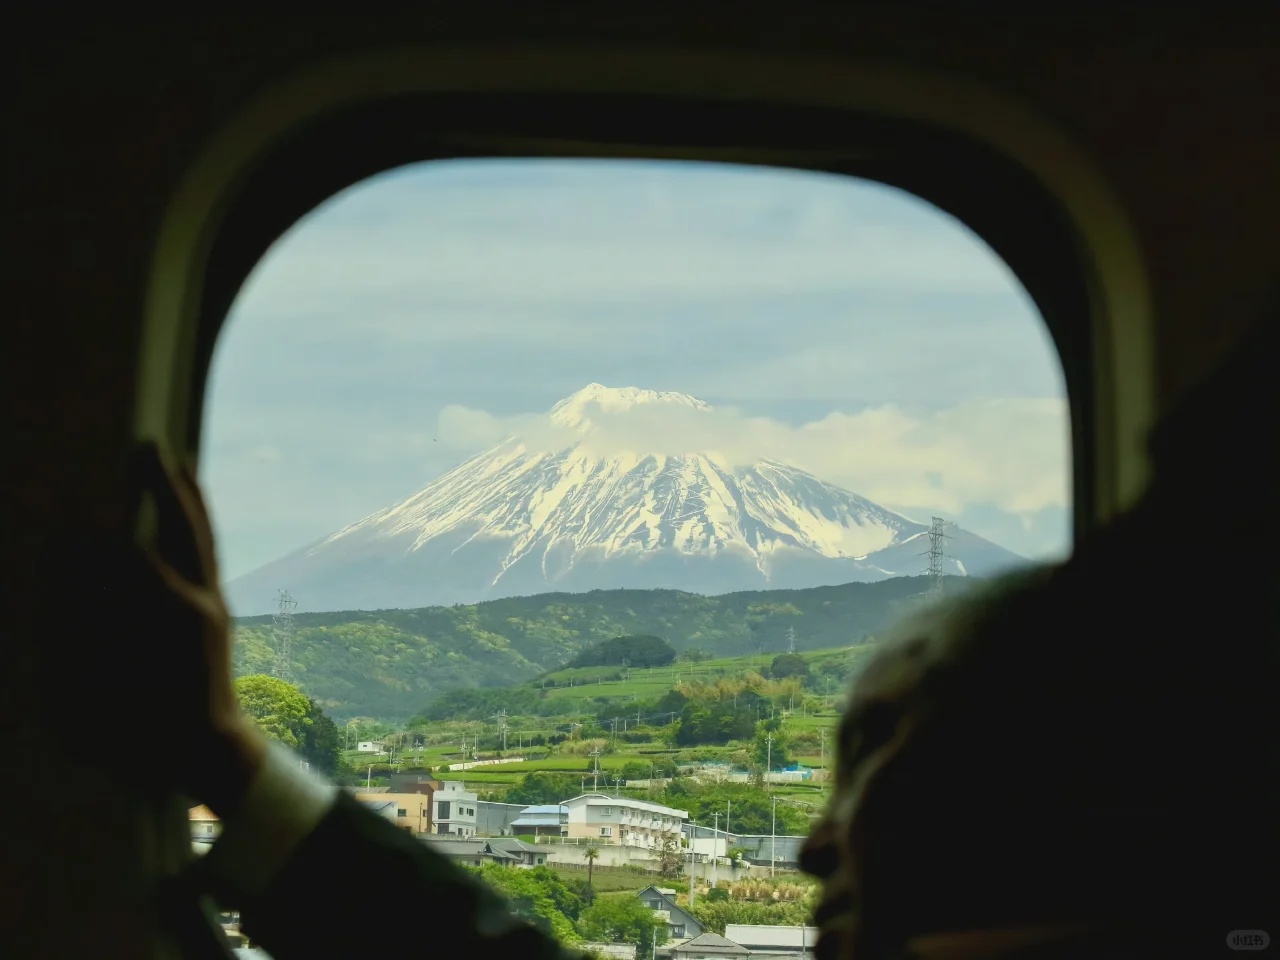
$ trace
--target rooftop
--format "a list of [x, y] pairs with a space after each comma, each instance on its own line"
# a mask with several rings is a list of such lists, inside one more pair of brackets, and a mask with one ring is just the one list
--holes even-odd
[[520, 854], [532, 852], [533, 847], [515, 838], [473, 838], [457, 839], [450, 835], [441, 835], [433, 834], [426, 837], [428, 843], [444, 855], [468, 857], [490, 856], [498, 859], [519, 860]]
[[683, 819], [688, 819], [688, 811], [679, 810], [655, 803], [624, 797], [612, 797], [601, 794], [585, 794], [565, 801], [565, 806], [580, 804], [588, 806], [615, 806], [641, 810], [652, 813]]
[[734, 941], [755, 950], [762, 947], [783, 947], [796, 949], [813, 948], [819, 933], [818, 928], [798, 925], [777, 925], [733, 924], [726, 924], [725, 936]]
[[750, 953], [746, 948], [717, 934], [708, 932], [701, 935], [678, 946], [677, 950], [682, 953], [687, 952], [693, 952], [700, 956], [746, 956]]

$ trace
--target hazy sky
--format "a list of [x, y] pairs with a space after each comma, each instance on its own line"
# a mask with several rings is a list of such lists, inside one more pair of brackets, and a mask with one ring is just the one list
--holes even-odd
[[601, 161], [459, 161], [415, 165], [357, 184], [313, 212], [278, 242], [251, 275], [233, 310], [216, 352], [208, 397], [203, 463], [226, 578], [233, 578], [403, 497], [588, 383], [684, 392], [715, 405], [714, 432], [721, 447], [785, 460], [919, 520], [937, 513], [1028, 557], [1057, 555], [1069, 548], [1069, 424], [1060, 365], [1039, 316], [1013, 275], [967, 228], [908, 194], [868, 182], [775, 169], [680, 163]]

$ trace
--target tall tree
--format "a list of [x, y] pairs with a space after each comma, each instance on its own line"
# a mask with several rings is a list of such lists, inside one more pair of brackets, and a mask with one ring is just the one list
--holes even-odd
[[662, 878], [670, 879], [679, 875], [681, 871], [683, 858], [679, 840], [670, 833], [663, 833], [659, 851], [659, 871]]
[[623, 942], [636, 944], [638, 956], [648, 956], [654, 945], [663, 943], [666, 939], [666, 926], [658, 922], [653, 911], [635, 896], [625, 895], [601, 898], [583, 911], [579, 925], [582, 935], [589, 941], [613, 943]]
[[600, 852], [598, 848], [591, 846], [584, 853], [584, 858], [587, 862], [588, 866], [588, 887], [593, 890], [593, 884], [592, 880], [594, 863], [600, 856]]
[[519, 803], [529, 805], [558, 804], [578, 794], [580, 786], [580, 779], [570, 774], [559, 774], [542, 771], [536, 771], [525, 775], [521, 782], [508, 790], [504, 801], [511, 803]]
[[297, 749], [305, 738], [307, 728], [312, 725], [310, 700], [299, 690], [283, 680], [265, 675], [252, 675], [236, 679], [235, 687], [241, 710], [269, 737]]
[[323, 711], [314, 700], [309, 698], [309, 716], [312, 722], [304, 730], [300, 753], [315, 770], [328, 776], [334, 776], [338, 771], [341, 759], [341, 736], [335, 724]]

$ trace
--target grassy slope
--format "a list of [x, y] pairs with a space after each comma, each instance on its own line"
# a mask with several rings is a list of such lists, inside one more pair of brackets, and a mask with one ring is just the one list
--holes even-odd
[[[674, 591], [596, 591], [584, 594], [549, 594], [463, 606], [365, 612], [307, 613], [295, 615], [294, 668], [303, 689], [339, 720], [348, 716], [409, 717], [433, 697], [452, 688], [519, 684], [563, 665], [584, 648], [603, 639], [628, 634], [650, 634], [662, 637], [678, 650], [694, 647], [722, 657], [781, 652], [787, 629], [794, 626], [801, 651], [841, 647], [883, 630], [913, 606], [923, 587], [921, 578], [899, 578], [870, 584], [855, 584], [790, 591], [759, 591], [708, 597]], [[274, 659], [275, 635], [270, 616], [237, 620], [235, 663], [237, 674], [268, 672]], [[631, 678], [611, 695], [648, 697], [669, 687], [671, 680], [655, 675]], [[587, 695], [577, 686], [563, 689], [572, 699]], [[962, 590], [970, 582], [954, 577], [949, 587]], [[715, 669], [713, 660], [698, 669]]]

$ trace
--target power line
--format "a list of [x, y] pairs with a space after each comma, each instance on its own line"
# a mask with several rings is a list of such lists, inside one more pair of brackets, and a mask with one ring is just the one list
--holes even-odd
[[277, 612], [272, 616], [277, 639], [274, 675], [278, 678], [290, 683], [293, 683], [292, 652], [292, 643], [294, 631], [293, 613], [298, 603], [287, 590], [279, 590], [277, 602]]

